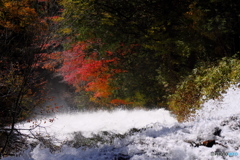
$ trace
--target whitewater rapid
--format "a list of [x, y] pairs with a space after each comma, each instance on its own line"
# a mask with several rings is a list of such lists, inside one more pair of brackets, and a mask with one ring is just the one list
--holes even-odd
[[[188, 122], [178, 123], [174, 117], [169, 111], [163, 109], [153, 110], [115, 110], [111, 112], [105, 111], [89, 112], [79, 113], [57, 114], [55, 118], [49, 122], [49, 118], [36, 120], [36, 124], [40, 126], [33, 130], [35, 134], [48, 135], [48, 137], [59, 138], [62, 142], [65, 138], [73, 139], [74, 143], [64, 143], [58, 151], [51, 151], [49, 147], [40, 143], [36, 146], [25, 151], [19, 157], [8, 157], [3, 160], [118, 160], [122, 159], [127, 160], [218, 160], [240, 160], [240, 89], [236, 86], [232, 86], [222, 95], [222, 99], [214, 100], [210, 100], [205, 103], [201, 109], [196, 112], [195, 118]], [[218, 142], [210, 148], [202, 145], [195, 145], [210, 140]], [[35, 124], [31, 123], [22, 123], [18, 126], [27, 128]], [[99, 133], [99, 135], [93, 139], [83, 137], [89, 137]], [[80, 133], [84, 136], [74, 137], [74, 133]], [[129, 131], [133, 128], [139, 128], [133, 132]], [[101, 134], [102, 131], [108, 131], [108, 134]], [[122, 137], [116, 134], [124, 134]], [[94, 142], [93, 146], [90, 142]]]
[[25, 129], [32, 128], [36, 125], [42, 126], [30, 131], [34, 133], [38, 133], [49, 136], [54, 137], [62, 141], [66, 139], [72, 139], [72, 133], [77, 132], [81, 132], [84, 137], [90, 137], [94, 134], [104, 131], [109, 131], [111, 132], [123, 134], [133, 128], [139, 129], [145, 127], [158, 123], [163, 125], [167, 125], [177, 123], [177, 121], [166, 109], [144, 110], [145, 109], [125, 110], [117, 109], [112, 111], [105, 111], [101, 110], [94, 112], [86, 112], [64, 113], [57, 114], [53, 117], [47, 117], [40, 119], [34, 120], [28, 123], [24, 123], [18, 124], [18, 128], [23, 128]]

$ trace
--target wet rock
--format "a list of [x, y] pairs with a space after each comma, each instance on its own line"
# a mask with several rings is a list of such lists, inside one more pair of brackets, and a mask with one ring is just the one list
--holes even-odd
[[216, 140], [207, 140], [203, 142], [202, 141], [202, 145], [207, 147], [211, 147], [216, 144], [219, 144], [214, 141]]
[[221, 137], [221, 131], [222, 131], [219, 127], [215, 127], [214, 132], [213, 130], [213, 135]]
[[123, 154], [119, 153], [121, 154], [116, 155], [114, 158], [114, 160], [129, 160], [130, 158], [130, 156]]
[[194, 141], [190, 140], [185, 140], [184, 142], [188, 143], [193, 147], [205, 146], [206, 147], [212, 147], [214, 145], [220, 145], [226, 148], [228, 148], [226, 146], [222, 144], [217, 142], [214, 140], [208, 140], [201, 142], [203, 143], [198, 143]]
[[202, 143], [201, 145], [208, 147], [212, 147], [214, 145], [219, 145], [225, 148], [226, 148], [228, 147], [224, 145], [215, 141], [216, 140], [207, 140], [203, 142]]

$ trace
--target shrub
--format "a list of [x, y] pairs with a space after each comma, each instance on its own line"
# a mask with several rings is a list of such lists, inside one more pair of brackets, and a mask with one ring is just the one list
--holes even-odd
[[194, 69], [191, 75], [185, 78], [177, 87], [175, 93], [169, 96], [169, 107], [172, 112], [176, 115], [179, 121], [186, 121], [197, 109], [201, 108], [202, 104], [207, 100], [212, 99], [221, 98], [221, 94], [232, 84], [236, 84], [239, 83], [240, 77], [240, 60], [233, 58], [224, 58], [216, 63], [208, 64], [204, 63], [200, 66]]

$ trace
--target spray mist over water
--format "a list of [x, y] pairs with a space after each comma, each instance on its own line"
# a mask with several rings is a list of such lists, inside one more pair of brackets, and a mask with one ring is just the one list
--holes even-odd
[[[171, 116], [169, 112], [163, 109], [153, 110], [122, 110], [118, 110], [110, 111], [105, 111], [101, 110], [94, 112], [87, 112], [65, 113], [56, 114], [54, 121], [50, 122], [47, 117], [46, 120], [40, 120], [36, 121], [44, 128], [36, 128], [35, 132], [47, 133], [51, 136], [54, 136], [55, 138], [63, 140], [71, 137], [71, 133], [77, 132], [81, 132], [83, 136], [91, 138], [92, 134], [96, 134], [102, 131], [106, 131], [123, 134], [133, 128], [137, 128], [139, 129], [150, 125], [155, 123], [159, 123], [165, 125], [177, 123], [176, 119]], [[26, 128], [30, 127], [33, 124], [30, 122], [22, 125]]]
[[[38, 125], [40, 126], [30, 132], [37, 134], [47, 135], [51, 137], [54, 137], [62, 141], [66, 139], [71, 139], [74, 133], [79, 132], [86, 137], [90, 137], [94, 134], [98, 134], [99, 132], [106, 131], [116, 133], [123, 134], [127, 132], [133, 128], [139, 129], [144, 127], [149, 126], [155, 123], [159, 123], [164, 125], [171, 124], [177, 122], [175, 118], [170, 115], [170, 112], [164, 109], [156, 109], [152, 110], [136, 109], [132, 110], [120, 109], [116, 109], [112, 111], [101, 110], [95, 111], [74, 112], [67, 99], [71, 96], [71, 92], [69, 86], [61, 81], [62, 79], [59, 77], [49, 77], [48, 80], [48, 85], [47, 87], [49, 91], [46, 97], [53, 97], [53, 101], [48, 101], [43, 104], [43, 108], [47, 105], [54, 112], [46, 113], [44, 111], [43, 115], [38, 115], [36, 120], [28, 123], [24, 122], [25, 123], [18, 124], [19, 128], [26, 128], [24, 129], [34, 128], [34, 126]], [[54, 110], [54, 106], [60, 106], [58, 110]], [[38, 110], [36, 110], [36, 114], [41, 112]]]
[[[76, 142], [82, 145], [75, 146], [67, 143], [61, 146], [61, 149], [55, 152], [51, 152], [48, 146], [38, 145], [31, 150], [26, 150], [21, 157], [13, 157], [17, 160], [70, 160], [74, 159], [99, 160], [113, 159], [148, 160], [159, 160], [164, 159], [187, 160], [195, 159], [204, 160], [208, 159], [217, 160], [240, 160], [240, 154], [240, 88], [232, 85], [223, 95], [223, 100], [210, 100], [204, 104], [202, 109], [198, 110], [196, 118], [191, 121], [183, 123], [179, 123], [171, 116], [169, 112], [163, 109], [155, 110], [134, 110], [130, 111], [122, 110], [116, 110], [111, 112], [103, 111], [66, 114], [57, 114], [55, 119], [52, 123], [48, 122], [40, 124], [45, 127], [46, 131], [39, 126], [35, 131], [44, 133], [48, 132], [50, 136], [62, 139], [67, 138], [72, 139], [71, 133], [80, 132], [86, 136], [91, 136], [92, 133], [97, 133], [101, 131], [108, 131], [118, 133], [124, 133], [133, 128], [141, 128], [143, 129], [118, 137], [113, 134], [113, 138], [109, 137], [105, 143], [99, 143], [89, 147], [89, 141], [84, 141], [84, 138], [80, 138], [76, 137]], [[201, 145], [205, 141], [213, 140], [217, 142], [212, 147], [208, 147]], [[30, 123], [20, 124], [27, 128], [30, 126]], [[8, 160], [13, 160], [12, 156], [5, 159]], [[100, 140], [105, 138], [102, 133]]]
[[54, 116], [56, 112], [64, 113], [69, 112], [74, 108], [73, 104], [69, 103], [73, 101], [73, 98], [72, 100], [74, 90], [66, 83], [62, 80], [62, 77], [56, 75], [54, 76], [45, 77], [47, 81], [46, 89], [45, 87], [43, 90], [45, 94], [42, 98], [46, 101], [37, 107], [36, 107], [33, 113], [31, 118], [34, 117], [40, 118], [43, 117], [49, 116], [53, 117]]

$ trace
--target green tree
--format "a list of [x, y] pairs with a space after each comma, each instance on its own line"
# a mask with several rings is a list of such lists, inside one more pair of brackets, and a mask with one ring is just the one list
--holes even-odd
[[234, 83], [239, 80], [239, 78], [236, 73], [238, 72], [239, 46], [239, 37], [240, 33], [239, 31], [240, 15], [239, 10], [240, 4], [236, 1], [230, 1], [214, 0], [204, 1], [194, 0], [189, 6], [189, 10], [186, 14], [186, 22], [189, 35], [184, 37], [184, 42], [187, 43], [190, 49], [191, 56], [195, 58], [194, 68], [192, 72], [189, 76], [183, 78], [183, 80], [178, 84], [174, 94], [169, 97], [169, 102], [170, 108], [177, 116], [180, 121], [185, 120], [197, 109], [201, 108], [201, 104], [206, 100], [213, 98], [219, 98], [220, 94], [229, 87], [229, 84]]

